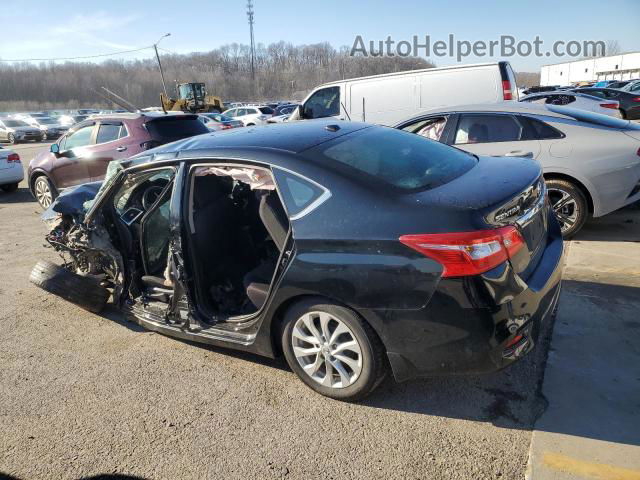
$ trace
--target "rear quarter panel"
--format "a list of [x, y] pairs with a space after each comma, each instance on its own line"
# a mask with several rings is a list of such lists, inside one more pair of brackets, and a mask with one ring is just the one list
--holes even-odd
[[[568, 153], [565, 157], [559, 156], [553, 148], [553, 140], [543, 141], [543, 154], [540, 159], [546, 173], [557, 172], [572, 176], [585, 185], [593, 199], [594, 209], [594, 217], [599, 217], [622, 207], [627, 196], [640, 178], [640, 158], [637, 154], [640, 143], [618, 130], [584, 123], [574, 124], [567, 122], [548, 122], [548, 123], [564, 132], [567, 137], [560, 142], [570, 143], [570, 148], [563, 149]], [[545, 156], [544, 144], [548, 145]]]

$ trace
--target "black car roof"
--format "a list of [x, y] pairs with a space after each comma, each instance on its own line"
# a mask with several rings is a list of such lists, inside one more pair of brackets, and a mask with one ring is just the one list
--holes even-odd
[[178, 152], [186, 152], [194, 150], [240, 149], [248, 148], [273, 149], [298, 153], [324, 142], [355, 131], [372, 126], [364, 123], [340, 121], [333, 119], [301, 121], [253, 127], [248, 127], [209, 133], [189, 138], [158, 147], [139, 156], [147, 156], [162, 157], [165, 153]]

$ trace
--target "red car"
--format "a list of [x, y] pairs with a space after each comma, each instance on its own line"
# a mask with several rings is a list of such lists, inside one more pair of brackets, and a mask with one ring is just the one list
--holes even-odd
[[130, 113], [128, 114], [102, 115], [90, 118], [75, 125], [46, 151], [41, 152], [29, 163], [28, 176], [30, 190], [42, 207], [47, 208], [57, 196], [59, 191], [68, 187], [84, 183], [102, 180], [110, 161], [129, 157], [148, 149], [184, 138], [210, 132], [199, 120], [197, 115], [171, 115], [152, 113]]

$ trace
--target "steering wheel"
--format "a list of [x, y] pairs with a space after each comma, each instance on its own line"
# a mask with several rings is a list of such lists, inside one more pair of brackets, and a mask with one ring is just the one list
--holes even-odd
[[156, 185], [152, 185], [145, 190], [142, 196], [141, 202], [144, 209], [146, 211], [156, 202], [159, 196], [163, 192], [163, 187]]

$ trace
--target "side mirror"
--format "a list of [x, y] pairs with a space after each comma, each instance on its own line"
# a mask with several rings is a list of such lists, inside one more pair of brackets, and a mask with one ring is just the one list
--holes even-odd
[[60, 151], [59, 146], [57, 143], [53, 143], [50, 147], [50, 152], [57, 156], [59, 155]]

